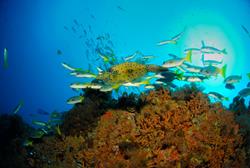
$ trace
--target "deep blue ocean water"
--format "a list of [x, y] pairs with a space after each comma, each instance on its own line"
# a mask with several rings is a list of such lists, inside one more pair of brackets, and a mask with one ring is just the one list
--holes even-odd
[[[202, 39], [206, 44], [220, 48], [226, 48], [228, 54], [221, 58], [228, 68], [227, 75], [242, 75], [243, 79], [234, 90], [225, 89], [222, 77], [214, 78], [201, 85], [205, 87], [204, 92], [216, 91], [230, 98], [230, 102], [224, 102], [226, 107], [241, 89], [245, 88], [249, 80], [245, 74], [250, 72], [250, 36], [242, 29], [241, 24], [250, 31], [250, 0], [245, 0], [138, 0], [52, 0], [0, 0], [0, 108], [0, 112], [11, 114], [18, 103], [23, 100], [24, 104], [18, 113], [28, 122], [34, 119], [31, 114], [36, 114], [39, 108], [49, 112], [69, 110], [73, 106], [66, 103], [67, 99], [78, 94], [69, 88], [70, 83], [80, 81], [70, 75], [61, 65], [62, 61], [74, 66], [88, 69], [90, 63], [94, 68], [96, 55], [90, 54], [87, 58], [86, 51], [92, 47], [86, 47], [85, 42], [90, 39], [96, 40], [98, 36], [108, 33], [114, 45], [114, 51], [117, 56], [124, 56], [129, 55], [139, 50], [146, 54], [158, 56], [149, 63], [161, 65], [165, 60], [169, 59], [168, 53], [184, 56], [183, 51], [187, 48], [195, 47], [200, 48]], [[177, 45], [156, 46], [156, 42], [172, 37], [185, 29], [184, 33]], [[3, 49], [8, 47], [8, 61], [9, 65], [8, 69], [3, 69]], [[200, 65], [200, 55], [193, 54], [193, 64]], [[88, 36], [79, 38], [86, 30]], [[61, 50], [62, 54], [57, 54], [57, 50]], [[186, 83], [180, 82], [180, 86]], [[76, 26], [80, 24], [82, 28]]]

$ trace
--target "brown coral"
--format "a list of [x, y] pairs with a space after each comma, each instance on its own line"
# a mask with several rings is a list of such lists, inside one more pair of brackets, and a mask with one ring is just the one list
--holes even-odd
[[[239, 130], [239, 126], [235, 121], [233, 113], [224, 109], [220, 103], [210, 104], [208, 97], [198, 89], [193, 87], [185, 88], [182, 93], [181, 90], [172, 93], [168, 90], [161, 89], [156, 91], [151, 91], [148, 95], [141, 97], [141, 100], [147, 103], [139, 111], [132, 113], [125, 110], [108, 110], [100, 117], [95, 128], [84, 137], [85, 141], [78, 142], [74, 139], [75, 143], [71, 141], [67, 144], [76, 143], [80, 143], [82, 147], [77, 146], [76, 152], [72, 154], [77, 161], [81, 163], [82, 167], [103, 167], [107, 168], [124, 167], [215, 167], [246, 167], [245, 162], [245, 151], [242, 146], [243, 140]], [[65, 150], [66, 146], [59, 146]], [[69, 157], [71, 163], [73, 159]]]
[[28, 158], [30, 163], [31, 161], [30, 167], [41, 168], [66, 168], [77, 167], [77, 165], [83, 165], [83, 161], [79, 161], [77, 158], [79, 157], [78, 152], [84, 148], [85, 148], [85, 141], [83, 137], [79, 136], [80, 137], [74, 136], [68, 136], [64, 139], [60, 139], [53, 137], [46, 137], [43, 139], [43, 143], [34, 144], [33, 149], [32, 155]]

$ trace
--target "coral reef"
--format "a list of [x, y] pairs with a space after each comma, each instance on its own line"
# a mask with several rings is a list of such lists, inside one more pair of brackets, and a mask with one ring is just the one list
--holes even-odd
[[240, 131], [244, 138], [244, 144], [243, 144], [246, 149], [246, 162], [249, 163], [250, 163], [250, 101], [248, 107], [246, 107], [245, 103], [245, 99], [238, 96], [236, 96], [233, 100], [233, 101], [230, 105], [230, 110], [234, 112], [235, 116], [236, 122], [239, 123], [241, 129], [240, 130]]
[[78, 162], [76, 158], [78, 157], [78, 152], [84, 147], [85, 141], [83, 137], [79, 136], [80, 137], [74, 136], [68, 136], [63, 139], [61, 139], [57, 137], [47, 137], [43, 138], [43, 142], [34, 144], [32, 148], [36, 149], [31, 151], [29, 155], [27, 161], [28, 159], [28, 163], [29, 167], [36, 168], [65, 168], [76, 167], [80, 166], [81, 168], [81, 162]]
[[[70, 113], [70, 119], [66, 119], [64, 125], [65, 137], [45, 137], [41, 143], [38, 143], [33, 146], [33, 157], [30, 156], [31, 162], [30, 167], [92, 167], [116, 168], [125, 167], [243, 167], [247, 167], [246, 162], [247, 153], [245, 152], [243, 135], [240, 127], [235, 120], [235, 113], [227, 110], [219, 103], [211, 104], [208, 99], [207, 95], [203, 94], [200, 89], [194, 86], [187, 86], [175, 92], [171, 92], [165, 89], [159, 89], [145, 94], [138, 98], [132, 98], [128, 96], [120, 99], [116, 102], [113, 101], [102, 108], [102, 105], [110, 99], [106, 96], [99, 101], [96, 96], [97, 105], [92, 98], [93, 104], [90, 107], [88, 102], [76, 106]], [[122, 108], [123, 110], [116, 108], [122, 103], [128, 103], [130, 108]], [[88, 116], [82, 116], [93, 113], [88, 121]], [[73, 135], [69, 132], [73, 130]], [[80, 121], [84, 118], [84, 122]]]
[[96, 124], [98, 120], [98, 117], [102, 115], [110, 105], [113, 102], [110, 102], [111, 98], [111, 95], [103, 92], [99, 92], [98, 90], [86, 89], [85, 92], [85, 99], [82, 104], [78, 104], [68, 112], [65, 116], [64, 121], [62, 127], [63, 132], [67, 135], [81, 135], [90, 131]]

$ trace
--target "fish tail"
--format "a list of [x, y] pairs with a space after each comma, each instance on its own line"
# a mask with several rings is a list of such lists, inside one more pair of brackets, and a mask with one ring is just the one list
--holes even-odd
[[186, 56], [185, 59], [186, 61], [192, 63], [192, 51], [190, 51], [192, 50], [188, 51]]
[[184, 75], [184, 73], [183, 72], [179, 73], [177, 70], [175, 73], [176, 74], [176, 78], [179, 80], [182, 80]]
[[117, 91], [119, 90], [120, 84], [114, 84], [116, 85], [112, 85], [112, 88]]
[[201, 41], [202, 47], [205, 47], [205, 42], [203, 40]]
[[62, 135], [59, 125], [56, 126], [56, 131], [57, 135], [61, 136]]
[[220, 70], [219, 72], [222, 76], [224, 79], [226, 76], [227, 64], [225, 64]]
[[247, 73], [248, 78], [250, 79], [250, 73]]
[[142, 84], [147, 85], [151, 84], [150, 83], [150, 80], [151, 78], [148, 79], [142, 82]]
[[227, 54], [227, 52], [225, 48], [222, 50], [222, 52], [223, 54]]

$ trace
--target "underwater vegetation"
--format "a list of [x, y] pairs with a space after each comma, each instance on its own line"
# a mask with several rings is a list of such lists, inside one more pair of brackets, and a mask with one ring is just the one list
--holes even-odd
[[[73, 109], [69, 111], [62, 124], [62, 135], [55, 134], [50, 136], [46, 136], [29, 147], [29, 151], [33, 155], [26, 155], [30, 167], [113, 167], [222, 167], [247, 167], [247, 160], [249, 160], [249, 145], [245, 138], [249, 138], [249, 131], [243, 131], [249, 129], [236, 120], [243, 113], [249, 115], [249, 110], [245, 107], [245, 111], [239, 112], [240, 103], [236, 101], [232, 103], [230, 111], [225, 109], [220, 102], [211, 103], [207, 94], [204, 94], [201, 89], [194, 85], [188, 86], [188, 85], [175, 91], [162, 88], [156, 90], [152, 90], [139, 96], [134, 96], [124, 95], [118, 100], [108, 100], [113, 103], [106, 104], [105, 110], [95, 102], [103, 103], [112, 97], [105, 95], [98, 96], [97, 90], [92, 90], [95, 96], [91, 98], [85, 103], [77, 104]], [[129, 108], [121, 109], [117, 108], [122, 101], [125, 107], [127, 101]], [[92, 112], [88, 112], [87, 107]]]

